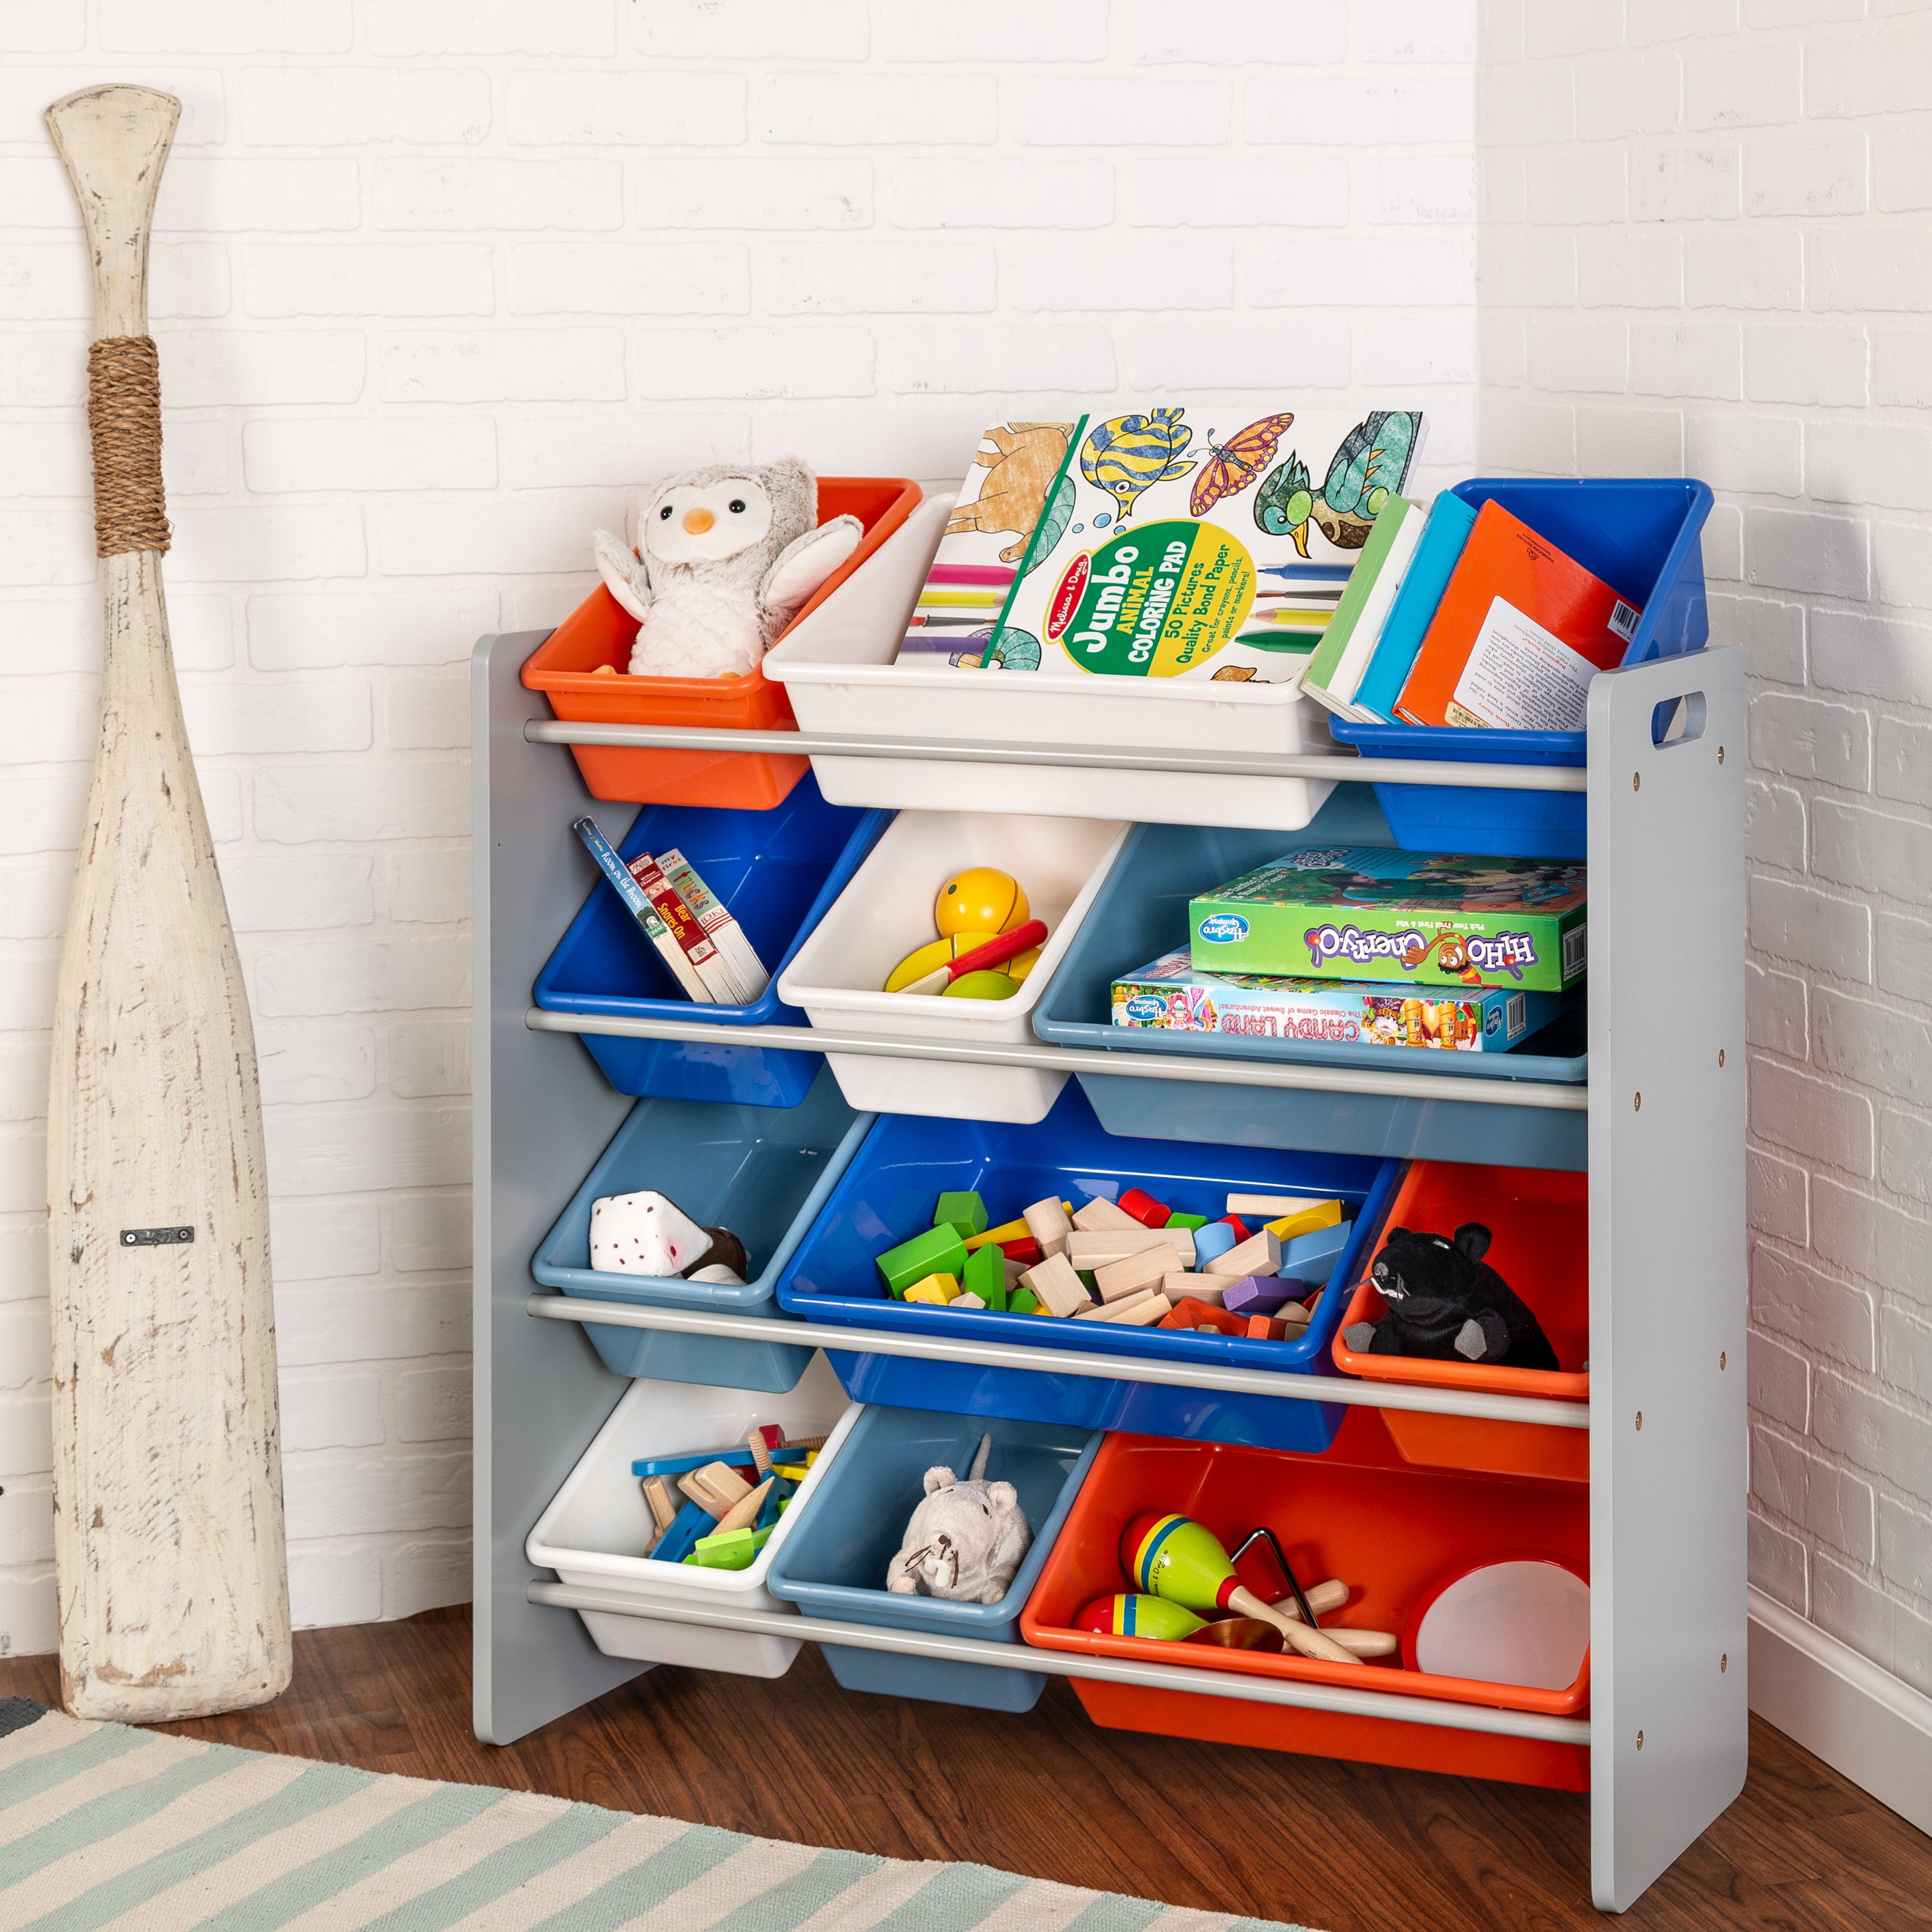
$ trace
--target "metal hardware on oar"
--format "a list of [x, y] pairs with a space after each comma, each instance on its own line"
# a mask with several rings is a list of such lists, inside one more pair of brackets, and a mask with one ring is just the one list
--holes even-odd
[[154, 1246], [192, 1243], [196, 1237], [193, 1226], [168, 1226], [155, 1228], [125, 1229], [121, 1232], [120, 1241], [124, 1247]]

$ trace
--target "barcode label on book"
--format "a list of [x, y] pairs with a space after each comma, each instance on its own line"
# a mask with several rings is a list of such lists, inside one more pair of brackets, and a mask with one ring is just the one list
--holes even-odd
[[1619, 599], [1616, 604], [1608, 620], [1609, 627], [1628, 644], [1634, 636], [1641, 617], [1641, 611]]
[[1526, 1018], [1526, 994], [1519, 992], [1510, 994], [1506, 1002], [1505, 1018], [1506, 1036], [1513, 1040], [1523, 1030]]
[[1565, 982], [1584, 971], [1586, 964], [1586, 925], [1580, 924], [1564, 934], [1562, 943], [1562, 974]]

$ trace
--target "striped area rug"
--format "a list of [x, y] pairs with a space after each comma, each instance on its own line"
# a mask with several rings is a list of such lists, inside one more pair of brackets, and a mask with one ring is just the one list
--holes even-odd
[[1015, 1876], [972, 1864], [902, 1861], [794, 1844], [530, 1794], [387, 1775], [70, 1718], [22, 1699], [0, 1699], [0, 1932], [1303, 1932], [1266, 1922], [1178, 1908]]

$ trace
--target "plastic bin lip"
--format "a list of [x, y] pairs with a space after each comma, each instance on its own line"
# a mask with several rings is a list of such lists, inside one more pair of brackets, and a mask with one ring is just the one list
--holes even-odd
[[[1324, 1292], [1305, 1334], [1294, 1340], [1265, 1341], [1191, 1330], [1132, 1328], [992, 1312], [952, 1312], [943, 1308], [912, 1307], [885, 1298], [800, 1292], [792, 1283], [808, 1250], [802, 1242], [778, 1283], [778, 1304], [784, 1312], [840, 1325], [879, 1328], [1078, 1350], [1090, 1354], [1218, 1360], [1234, 1366], [1315, 1375], [1335, 1374], [1327, 1352], [1340, 1322], [1346, 1294]], [[1375, 1166], [1366, 1186], [1329, 1190], [1354, 1202], [1354, 1230], [1330, 1278], [1331, 1286], [1351, 1278], [1363, 1246], [1378, 1237], [1406, 1162], [1371, 1156], [1345, 1156]], [[1186, 1161], [1199, 1169], [1221, 1158], [1250, 1167], [1297, 1157], [1280, 1150], [1218, 1149], [1203, 1144], [1126, 1140], [1108, 1136], [1121, 1149], [1149, 1150], [1137, 1172], [1148, 1175], [1162, 1162]], [[881, 1114], [839, 1183], [842, 1190], [872, 1153], [886, 1150], [905, 1117]], [[1198, 1172], [1194, 1178], [1215, 1190], [1241, 1184], [1271, 1184], [1251, 1173], [1214, 1180]], [[1070, 1178], [1094, 1171], [1076, 1163], [1063, 1170]], [[1120, 1171], [1133, 1171], [1130, 1157]], [[830, 1196], [819, 1219], [834, 1203]]]
[[[795, 1574], [788, 1548], [771, 1571], [771, 1592], [809, 1610], [836, 1617], [849, 1615], [860, 1621], [904, 1624], [964, 1635], [986, 1634], [992, 1627], [1016, 1624], [1104, 1440], [1105, 1431], [1093, 1430], [1067, 1474], [1049, 1514], [1035, 1528], [1033, 1542], [1004, 1598], [992, 1605], [896, 1594], [880, 1588], [815, 1581]], [[866, 1406], [854, 1432], [855, 1456], [863, 1457], [870, 1433], [865, 1417], [891, 1412], [887, 1406]], [[998, 1418], [947, 1416], [967, 1430]]]
[[[568, 1238], [566, 1228], [576, 1213], [600, 1195], [603, 1154], [543, 1239], [531, 1264], [531, 1274], [540, 1286], [564, 1293], [613, 1302], [724, 1310], [748, 1314], [759, 1312], [773, 1300], [778, 1281], [874, 1124], [878, 1116], [860, 1112], [845, 1130], [770, 1258], [755, 1276], [742, 1285], [627, 1274], [574, 1266], [559, 1259], [557, 1252]], [[794, 1110], [770, 1110], [776, 1122]]]
[[[786, 1004], [807, 1010], [815, 1009], [856, 1016], [850, 1022], [861, 1030], [890, 1034], [903, 1027], [924, 1035], [956, 1032], [960, 1037], [1024, 1037], [1031, 1018], [1133, 827], [1118, 820], [1083, 821], [1116, 828], [1105, 850], [1051, 933], [1036, 964], [1014, 996], [998, 1001], [948, 999], [941, 994], [908, 994], [813, 982], [804, 975], [818, 971], [830, 943], [819, 946], [800, 969], [796, 962], [825, 922], [816, 920], [773, 983]], [[866, 888], [868, 869], [889, 856], [881, 837], [848, 878], [846, 887], [855, 893]]]
[[[748, 1026], [775, 1023], [788, 1004], [780, 982], [794, 960], [896, 815], [887, 809], [868, 809], [848, 838], [758, 999], [746, 1005], [734, 1005], [685, 999], [568, 992], [556, 987], [554, 977], [559, 961], [592, 913], [598, 895], [611, 889], [601, 875], [539, 974], [533, 988], [533, 1003], [542, 1010], [582, 1015], [655, 1018], [689, 1018], [712, 1024]], [[620, 855], [632, 842], [637, 820], [620, 846]], [[639, 806], [638, 820], [655, 808], [647, 804]], [[677, 809], [730, 809], [729, 808], [673, 808]]]
[[[1024, 684], [1024, 693], [1052, 693], [1144, 704], [1168, 699], [1248, 710], [1281, 706], [1302, 702], [1299, 682], [1269, 683], [1181, 678], [1097, 677], [1076, 670], [992, 674], [946, 664], [897, 664], [896, 638], [884, 663], [827, 656], [820, 632], [829, 626], [807, 623], [808, 610], [767, 652], [764, 666], [771, 681], [786, 684], [906, 686], [908, 682], [986, 692], [988, 676], [1006, 676], [1008, 682]], [[926, 550], [919, 571], [922, 581], [944, 533], [944, 515], [934, 514], [929, 529], [922, 520], [896, 532], [890, 542]], [[938, 512], [950, 512], [957, 491], [927, 495], [922, 501]]]
[[[638, 1598], [638, 1615], [648, 1615], [651, 1600], [675, 1600], [694, 1595], [737, 1595], [764, 1589], [770, 1568], [857, 1423], [863, 1406], [848, 1402], [764, 1547], [746, 1570], [729, 1571], [572, 1547], [552, 1540], [554, 1525], [573, 1500], [582, 1472], [597, 1456], [618, 1454], [609, 1439], [630, 1426], [627, 1393], [525, 1538], [525, 1556], [531, 1564], [554, 1570], [568, 1570], [604, 1577]], [[748, 1391], [745, 1412], [751, 1418], [760, 1405]]]

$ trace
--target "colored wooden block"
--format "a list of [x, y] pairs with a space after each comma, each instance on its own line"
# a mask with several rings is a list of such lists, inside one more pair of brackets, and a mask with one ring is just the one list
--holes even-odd
[[796, 1485], [785, 1479], [781, 1478], [772, 1485], [753, 1526], [757, 1530], [766, 1530], [775, 1526], [784, 1504], [794, 1492]]
[[1162, 1317], [1156, 1325], [1163, 1330], [1192, 1330], [1198, 1326], [1198, 1310], [1202, 1305], [1192, 1298], [1185, 1297], [1172, 1302], [1168, 1313]]
[[934, 1274], [950, 1274], [956, 1278], [964, 1268], [965, 1252], [963, 1238], [952, 1226], [934, 1227], [877, 1256], [877, 1264], [890, 1289], [901, 1299], [910, 1286]]
[[1163, 1244], [1136, 1252], [1094, 1270], [1095, 1289], [1102, 1304], [1114, 1303], [1130, 1294], [1158, 1288], [1167, 1274], [1172, 1272], [1172, 1251]]
[[933, 1218], [934, 1228], [950, 1225], [964, 1240], [984, 1232], [988, 1226], [986, 1210], [982, 1198], [976, 1191], [945, 1191], [940, 1194]]
[[1258, 1314], [1247, 1317], [1246, 1334], [1250, 1340], [1280, 1340], [1282, 1336], [1282, 1324], [1277, 1320], [1268, 1316]]
[[1278, 1238], [1264, 1228], [1207, 1264], [1206, 1272], [1237, 1279], [1248, 1275], [1272, 1275], [1278, 1272], [1281, 1261], [1281, 1246]]
[[1305, 1292], [1302, 1284], [1274, 1276], [1248, 1276], [1232, 1282], [1225, 1291], [1223, 1305], [1230, 1311], [1246, 1316], [1276, 1314], [1289, 1300], [1298, 1300], [1300, 1293]]
[[1195, 1268], [1203, 1270], [1210, 1267], [1213, 1261], [1232, 1250], [1238, 1243], [1233, 1228], [1226, 1221], [1209, 1222], [1194, 1232]]
[[1328, 1200], [1267, 1222], [1265, 1225], [1285, 1243], [1296, 1237], [1338, 1225], [1342, 1217], [1342, 1207], [1340, 1200]]
[[1050, 1197], [1030, 1204], [1022, 1213], [1028, 1234], [1038, 1243], [1042, 1258], [1047, 1258], [1064, 1252], [1066, 1240], [1073, 1226], [1064, 1204], [1057, 1197]]
[[1000, 1250], [1006, 1258], [1019, 1264], [1022, 1268], [1033, 1265], [1046, 1257], [1045, 1252], [1038, 1240], [1030, 1236], [1000, 1245]]
[[968, 1253], [961, 1280], [962, 1292], [976, 1295], [983, 1306], [994, 1306], [995, 1296], [1001, 1306], [1006, 1299], [1006, 1278], [1004, 1256], [997, 1247], [980, 1249]]
[[1138, 1187], [1128, 1190], [1121, 1196], [1119, 1204], [1124, 1211], [1149, 1228], [1160, 1228], [1167, 1226], [1172, 1214], [1168, 1206]]
[[1097, 1196], [1090, 1198], [1072, 1216], [1073, 1228], [1087, 1232], [1100, 1232], [1108, 1229], [1134, 1230], [1143, 1226], [1112, 1202]]
[[772, 1533], [771, 1528], [756, 1529], [746, 1526], [717, 1532], [698, 1540], [684, 1561], [696, 1566], [728, 1570], [742, 1570], [749, 1568]]
[[679, 1479], [678, 1488], [688, 1498], [705, 1509], [714, 1519], [722, 1517], [752, 1490], [752, 1486], [724, 1460], [715, 1460]]
[[908, 1303], [944, 1306], [955, 1300], [961, 1292], [958, 1278], [950, 1273], [934, 1273], [907, 1287], [902, 1298]]
[[1284, 1243], [1282, 1272], [1300, 1276], [1316, 1283], [1326, 1282], [1346, 1248], [1352, 1234], [1352, 1220], [1343, 1220], [1335, 1225], [1293, 1238]]
[[1171, 1214], [1166, 1225], [1170, 1228], [1186, 1228], [1190, 1231], [1196, 1231], [1208, 1224], [1209, 1217], [1202, 1215], [1177, 1212]]
[[1017, 1314], [1037, 1314], [1041, 1311], [1036, 1297], [1028, 1289], [1022, 1286], [1012, 1292], [1009, 1298], [1008, 1311]]
[[1051, 1255], [1022, 1275], [1021, 1282], [1048, 1313], [1058, 1317], [1069, 1317], [1091, 1303], [1077, 1273], [1064, 1254]]
[[632, 1473], [640, 1478], [655, 1475], [680, 1476], [717, 1461], [748, 1469], [753, 1466], [753, 1458], [748, 1448], [740, 1448], [723, 1450], [711, 1450], [690, 1454], [636, 1460], [632, 1464]]
[[983, 1246], [996, 1246], [1008, 1242], [1030, 1238], [1030, 1232], [1024, 1220], [1020, 1218], [966, 1237], [965, 1245], [969, 1253]]
[[682, 1562], [700, 1537], [711, 1532], [715, 1526], [715, 1518], [700, 1503], [687, 1500], [672, 1525], [650, 1552], [653, 1560], [674, 1563]]

